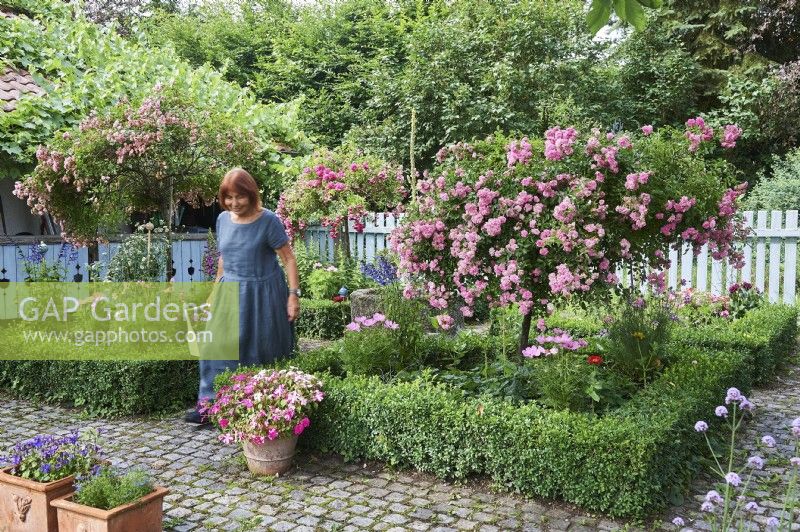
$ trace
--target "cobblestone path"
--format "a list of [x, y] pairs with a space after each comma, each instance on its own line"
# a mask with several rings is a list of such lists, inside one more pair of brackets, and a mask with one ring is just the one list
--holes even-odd
[[[158, 482], [172, 490], [165, 503], [165, 528], [173, 531], [250, 530], [308, 531], [319, 530], [476, 530], [579, 531], [604, 530], [677, 529], [669, 522], [678, 514], [694, 529], [709, 528], [698, 509], [704, 494], [714, 487], [710, 478], [700, 477], [693, 487], [693, 495], [683, 507], [670, 509], [660, 518], [639, 526], [592, 515], [569, 505], [493, 492], [485, 482], [456, 485], [410, 471], [394, 472], [378, 464], [344, 463], [331, 456], [297, 455], [295, 467], [283, 477], [265, 480], [251, 477], [236, 447], [219, 445], [212, 430], [197, 430], [177, 416], [156, 419], [132, 418], [113, 420], [88, 420], [77, 411], [3, 397], [4, 408], [0, 412], [0, 448], [40, 433], [62, 433], [75, 428], [94, 427], [103, 430], [106, 448], [114, 464], [122, 467], [143, 466], [154, 472]], [[757, 418], [748, 425], [743, 441], [755, 441], [767, 433], [778, 439], [777, 451], [784, 455], [784, 460], [770, 459], [752, 491], [761, 509], [750, 524], [757, 529], [769, 516], [778, 515], [786, 481], [789, 437], [788, 426], [800, 413], [800, 368], [794, 367], [768, 389], [755, 390], [751, 398], [757, 406]]]
[[[748, 490], [748, 501], [755, 501], [760, 509], [748, 519], [747, 524], [750, 530], [763, 530], [769, 517], [780, 517], [790, 474], [789, 457], [796, 456], [790, 429], [792, 421], [800, 416], [800, 366], [792, 366], [775, 377], [770, 387], [754, 389], [748, 398], [756, 405], [753, 419], [745, 425], [743, 433], [737, 436], [739, 447], [747, 450], [747, 454], [741, 457], [742, 464], [748, 456], [757, 455], [765, 459], [765, 468], [755, 473]], [[721, 493], [724, 486], [708, 475], [703, 475], [693, 483], [692, 495], [682, 507], [672, 509], [665, 521], [669, 522], [675, 516], [683, 516], [687, 526], [695, 530], [709, 530], [711, 521], [699, 509], [708, 491], [715, 488]], [[766, 435], [773, 436], [777, 443], [775, 449], [767, 449], [761, 442], [761, 438]], [[800, 509], [797, 503], [791, 530], [800, 530]], [[713, 412], [709, 412], [708, 419], [714, 416]], [[670, 526], [674, 531], [678, 527]], [[719, 398], [722, 405], [724, 398]]]

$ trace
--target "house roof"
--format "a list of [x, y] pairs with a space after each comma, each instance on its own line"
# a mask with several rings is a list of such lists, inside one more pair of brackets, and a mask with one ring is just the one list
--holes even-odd
[[36, 84], [28, 72], [22, 70], [18, 70], [7, 66], [4, 67], [0, 76], [0, 108], [5, 112], [13, 111], [22, 95], [30, 93], [37, 95], [44, 94], [44, 90]]
[[[8, 66], [0, 65], [0, 105], [0, 109], [4, 112], [8, 112], [12, 111], [16, 108], [17, 102], [23, 94], [31, 93], [37, 95], [44, 94], [44, 90], [38, 86], [28, 72]], [[3, 6], [0, 6], [0, 17], [7, 18], [12, 18], [17, 16], [14, 12]]]

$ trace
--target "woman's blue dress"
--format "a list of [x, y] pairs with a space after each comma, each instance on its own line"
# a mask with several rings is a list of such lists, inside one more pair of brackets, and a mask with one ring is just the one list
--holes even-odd
[[[216, 228], [218, 248], [223, 259], [223, 282], [239, 282], [239, 360], [200, 360], [200, 381], [199, 400], [214, 397], [213, 382], [216, 375], [228, 368], [234, 368], [238, 365], [263, 365], [290, 356], [294, 347], [294, 324], [289, 321], [287, 312], [288, 288], [283, 270], [279, 264], [275, 250], [285, 245], [289, 240], [282, 223], [275, 213], [265, 209], [260, 217], [249, 223], [236, 223], [231, 220], [230, 212], [224, 211], [217, 217]], [[213, 305], [225, 305], [224, 291], [219, 293], [223, 295]]]

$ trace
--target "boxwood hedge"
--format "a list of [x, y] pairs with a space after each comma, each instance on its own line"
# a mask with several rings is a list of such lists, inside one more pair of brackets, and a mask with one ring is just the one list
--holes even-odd
[[[700, 334], [687, 327], [677, 331], [672, 365], [652, 384], [625, 405], [603, 417], [547, 409], [534, 404], [519, 406], [487, 398], [465, 399], [445, 388], [418, 382], [387, 384], [377, 378], [325, 376], [327, 396], [301, 444], [318, 451], [339, 453], [347, 459], [377, 459], [399, 467], [411, 467], [447, 478], [463, 478], [473, 475], [488, 475], [497, 485], [525, 494], [559, 498], [613, 516], [643, 517], [664, 506], [687, 485], [697, 466], [695, 458], [701, 454], [704, 444], [692, 428], [699, 418], [714, 423], [713, 409], [725, 395], [726, 388], [735, 386], [748, 394], [755, 376], [763, 381], [794, 348], [798, 313], [792, 308], [771, 306], [760, 310], [726, 328], [707, 328]], [[334, 368], [335, 349], [298, 358], [293, 363], [308, 371]]]
[[88, 414], [107, 417], [122, 415], [141, 414], [182, 408], [192, 401], [196, 400], [199, 383], [198, 362], [192, 361], [0, 361], [0, 388], [17, 395], [52, 402], [61, 402], [85, 408]]
[[296, 335], [303, 337], [331, 340], [342, 337], [346, 325], [350, 322], [351, 316], [350, 301], [336, 302], [330, 300], [302, 299], [300, 315], [296, 323]]

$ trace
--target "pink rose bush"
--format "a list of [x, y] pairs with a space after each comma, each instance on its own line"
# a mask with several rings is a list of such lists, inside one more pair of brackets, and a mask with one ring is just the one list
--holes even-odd
[[309, 416], [315, 406], [324, 399], [323, 382], [315, 376], [291, 368], [284, 370], [262, 370], [256, 373], [246, 372], [235, 374], [231, 377], [231, 383], [219, 389], [213, 402], [204, 400], [199, 406], [199, 411], [219, 426], [222, 432], [218, 439], [227, 444], [244, 441], [257, 444], [283, 437], [301, 434], [310, 424]]
[[292, 239], [310, 225], [319, 224], [328, 228], [331, 236], [337, 238], [341, 229], [346, 227], [347, 221], [352, 221], [356, 232], [364, 231], [368, 212], [381, 212], [395, 210], [406, 195], [402, 168], [359, 154], [346, 154], [328, 151], [317, 151], [308, 165], [304, 168], [295, 183], [281, 194], [276, 211], [283, 222], [288, 234]]
[[209, 205], [215, 200], [221, 175], [233, 166], [245, 166], [256, 178], [266, 183], [268, 176], [263, 158], [266, 148], [252, 131], [244, 130], [218, 111], [209, 111], [184, 100], [176, 89], [157, 85], [151, 95], [139, 102], [123, 100], [105, 115], [89, 115], [73, 130], [60, 133], [46, 146], [40, 146], [36, 152], [37, 166], [32, 173], [16, 183], [14, 195], [26, 201], [34, 214], [50, 213], [64, 231], [62, 237], [77, 245], [84, 245], [98, 239], [98, 230], [115, 230], [135, 212], [150, 213], [158, 212], [165, 216], [171, 190], [176, 202], [183, 199], [194, 206]]
[[[438, 164], [418, 182], [417, 200], [409, 206], [402, 225], [392, 233], [390, 244], [399, 257], [399, 274], [407, 280], [404, 293], [409, 298], [424, 293], [430, 306], [440, 311], [454, 305], [467, 317], [481, 298], [494, 307], [517, 305], [524, 317], [520, 351], [526, 348], [532, 315], [543, 315], [556, 299], [589, 294], [593, 289], [617, 285], [616, 267], [623, 264], [652, 271], [647, 281], [663, 292], [669, 248], [687, 240], [698, 252], [707, 243], [714, 258], [730, 257], [734, 263], [742, 260], [733, 243], [742, 230], [736, 220], [737, 201], [747, 185], [733, 186], [733, 168], [714, 154], [722, 148], [710, 145], [716, 133], [698, 117], [683, 132], [668, 128], [654, 132], [650, 126], [636, 133], [603, 133], [595, 128], [585, 133], [575, 128], [550, 128], [543, 140], [511, 139], [498, 135], [472, 145], [462, 143], [442, 149], [437, 156]], [[726, 128], [722, 141], [729, 146], [739, 131]], [[530, 352], [531, 356], [553, 349], [552, 340]]]

